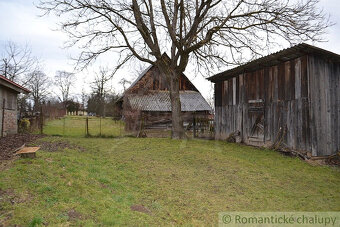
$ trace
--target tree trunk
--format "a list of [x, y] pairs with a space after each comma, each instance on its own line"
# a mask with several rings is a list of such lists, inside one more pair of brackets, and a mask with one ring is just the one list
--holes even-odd
[[180, 74], [175, 71], [177, 70], [172, 69], [169, 63], [168, 59], [161, 59], [163, 60], [158, 62], [157, 66], [161, 72], [162, 73], [164, 74], [167, 79], [168, 83], [170, 84], [169, 88], [170, 92], [171, 107], [172, 113], [171, 112], [172, 118], [172, 131], [171, 135], [172, 139], [184, 139], [185, 137], [185, 132], [183, 126], [183, 121], [181, 109], [181, 106], [179, 90], [179, 84]]
[[172, 113], [172, 139], [181, 139], [185, 138], [185, 135], [183, 125], [183, 120], [181, 112], [181, 107], [179, 89], [179, 76], [174, 73], [172, 73], [170, 77], [170, 94]]

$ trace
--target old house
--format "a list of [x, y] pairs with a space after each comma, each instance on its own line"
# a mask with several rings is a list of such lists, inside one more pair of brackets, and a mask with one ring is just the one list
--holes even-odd
[[17, 96], [19, 93], [28, 94], [30, 91], [27, 89], [4, 77], [0, 75], [0, 103], [1, 101], [0, 108], [0, 122], [1, 136], [4, 136], [17, 133], [18, 129], [18, 124], [17, 126], [18, 121], [17, 104]]
[[[165, 77], [156, 66], [151, 65], [141, 73], [138, 77], [124, 93], [117, 103], [121, 110], [126, 123], [126, 129], [133, 130], [139, 128], [142, 121], [145, 126], [166, 125], [171, 124], [171, 107], [169, 85]], [[183, 119], [185, 123], [191, 122], [194, 116], [201, 117], [208, 117], [212, 109], [197, 89], [183, 73], [180, 77], [180, 99]]]
[[310, 152], [312, 156], [326, 156], [334, 154], [340, 150], [340, 55], [306, 44], [300, 44], [292, 47], [253, 61], [246, 64], [210, 77], [209, 80], [215, 83], [215, 121], [216, 139], [225, 139], [231, 135], [238, 135], [240, 140], [247, 144], [266, 146], [280, 144], [295, 151]]

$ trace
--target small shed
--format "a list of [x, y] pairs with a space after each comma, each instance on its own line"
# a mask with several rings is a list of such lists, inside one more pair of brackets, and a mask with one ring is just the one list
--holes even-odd
[[[116, 105], [122, 114], [125, 121], [127, 130], [135, 130], [140, 127], [141, 119], [146, 127], [163, 127], [171, 124], [171, 104], [169, 88], [169, 84], [165, 76], [160, 71], [157, 66], [151, 65], [143, 71], [125, 92]], [[193, 119], [194, 116], [202, 118], [208, 118], [212, 109], [210, 106], [198, 90], [183, 73], [180, 77], [180, 97], [182, 116], [185, 123], [190, 123]], [[167, 57], [165, 54], [163, 57]]]
[[292, 150], [306, 152], [310, 152], [312, 156], [328, 156], [334, 154], [340, 150], [340, 55], [303, 43], [256, 60], [230, 70], [224, 71], [207, 79], [215, 83], [215, 121], [216, 139], [225, 139], [232, 135], [239, 135], [240, 140], [247, 144], [262, 146], [268, 146], [279, 143]]
[[28, 94], [30, 91], [27, 89], [12, 81], [1, 75], [0, 76], [0, 128], [2, 137], [8, 135], [12, 134], [16, 134], [18, 130], [18, 124], [17, 103], [17, 96], [19, 93]]

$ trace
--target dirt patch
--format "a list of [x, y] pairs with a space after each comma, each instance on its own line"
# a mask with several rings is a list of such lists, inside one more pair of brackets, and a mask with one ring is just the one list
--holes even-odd
[[171, 137], [171, 131], [165, 129], [161, 130], [163, 129], [148, 129], [144, 130], [144, 131], [146, 135], [146, 137], [153, 138], [167, 138]]
[[68, 211], [67, 214], [69, 218], [69, 221], [78, 220], [78, 219], [82, 219], [82, 214], [78, 212], [74, 209], [72, 209]]
[[313, 166], [317, 166], [326, 165], [326, 161], [324, 160], [314, 160], [308, 159], [304, 161], [308, 162], [307, 163]]
[[45, 161], [51, 163], [53, 162], [53, 159], [51, 158], [46, 158]]
[[312, 155], [310, 152], [302, 151], [296, 151], [288, 149], [278, 149], [279, 152], [285, 156], [292, 157], [297, 157], [305, 161], [309, 164], [313, 166], [321, 166], [326, 165], [331, 166], [340, 167], [340, 152], [330, 156], [318, 157], [312, 157]]
[[84, 151], [86, 150], [82, 147], [75, 145], [67, 143], [69, 142], [63, 141], [54, 141], [52, 142], [43, 142], [39, 143], [39, 147], [40, 146], [42, 150], [51, 152], [55, 152], [62, 151], [65, 149], [74, 149], [82, 151]]
[[27, 196], [27, 198], [21, 197], [15, 194], [13, 190], [14, 189], [8, 189], [6, 190], [0, 189], [0, 202], [2, 203], [9, 202], [13, 205], [15, 204], [22, 203], [26, 202], [32, 196]]
[[133, 211], [135, 211], [147, 214], [151, 214], [151, 211], [149, 209], [142, 205], [135, 204], [133, 205], [129, 208]]
[[11, 135], [1, 138], [0, 139], [0, 160], [9, 160], [13, 158], [14, 156], [14, 151], [18, 148], [25, 144], [30, 143], [40, 138], [44, 137], [44, 135], [23, 134], [22, 134], [14, 134], [16, 135]]

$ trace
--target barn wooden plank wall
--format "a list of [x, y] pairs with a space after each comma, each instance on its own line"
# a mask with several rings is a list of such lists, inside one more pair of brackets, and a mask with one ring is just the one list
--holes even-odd
[[[320, 156], [333, 154], [340, 149], [340, 69], [339, 65], [315, 56], [307, 55], [298, 58], [252, 72], [243, 73], [236, 77], [215, 83], [215, 105], [216, 109], [215, 118], [216, 139], [226, 139], [231, 133], [239, 131], [243, 142], [258, 145], [269, 145], [274, 143], [281, 131], [284, 144], [288, 147], [295, 150], [312, 151], [312, 156]], [[257, 134], [255, 140], [252, 129], [261, 118], [263, 126], [263, 135]]]
[[339, 64], [335, 64], [314, 56], [309, 56], [309, 66], [310, 72], [309, 88], [310, 110], [312, 149], [313, 155], [330, 155], [340, 150], [340, 90], [340, 68]]
[[[143, 76], [133, 87], [129, 89], [128, 93], [147, 93], [151, 90], [154, 91], [165, 90], [169, 90], [169, 84], [166, 78], [160, 71], [156, 66], [152, 66]], [[179, 78], [179, 82], [180, 90], [190, 90], [197, 91], [197, 90], [193, 84], [187, 78], [183, 73]]]

